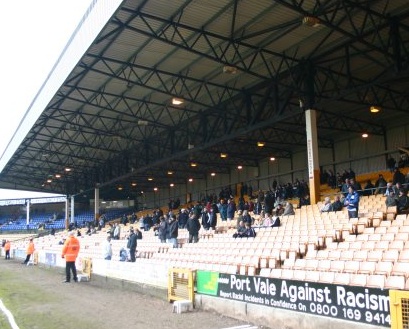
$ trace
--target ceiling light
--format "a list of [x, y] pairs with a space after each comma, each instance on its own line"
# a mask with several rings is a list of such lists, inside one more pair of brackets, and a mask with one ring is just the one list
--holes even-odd
[[217, 173], [212, 172], [211, 175], [212, 176], [214, 177], [216, 174]]
[[116, 188], [120, 191], [124, 188], [121, 186], [119, 186]]
[[190, 166], [192, 167], [196, 167], [197, 165], [197, 163], [193, 162], [191, 162]]
[[241, 170], [243, 168], [240, 164], [239, 166], [238, 164], [237, 169]]
[[155, 188], [153, 189], [155, 192], [159, 190], [158, 189], [157, 187], [153, 187]]
[[189, 182], [193, 182], [193, 179], [191, 178], [188, 179]]
[[134, 187], [138, 184], [135, 182], [133, 182], [130, 184]]
[[231, 66], [225, 65], [223, 68], [223, 73], [230, 74], [236, 74], [237, 72], [237, 68], [233, 66]]
[[175, 105], [180, 105], [184, 103], [184, 100], [182, 98], [178, 98], [174, 97], [172, 100], [172, 104]]
[[317, 17], [311, 16], [305, 16], [302, 21], [303, 24], [312, 27], [316, 27], [320, 26], [320, 21]]
[[52, 183], [52, 180], [51, 179], [47, 179], [47, 183]]
[[264, 147], [265, 146], [265, 142], [259, 141], [258, 143], [257, 141], [257, 146], [260, 147]]
[[370, 106], [370, 112], [373, 113], [377, 113], [381, 111], [381, 108], [378, 106]]
[[275, 161], [275, 157], [270, 157], [270, 161]]
[[174, 187], [174, 183], [170, 183], [170, 187]]
[[60, 174], [56, 174], [55, 177], [57, 178], [61, 178], [61, 175]]
[[67, 172], [70, 172], [72, 169], [68, 167], [67, 166], [64, 170]]
[[148, 181], [153, 181], [153, 178], [152, 177], [148, 177]]
[[367, 138], [369, 135], [367, 133], [363, 133], [362, 136], [362, 138]]
[[149, 124], [150, 123], [146, 120], [144, 120], [140, 119], [139, 121], [138, 119], [138, 125], [141, 126], [145, 126]]
[[220, 153], [220, 157], [222, 158], [226, 158], [227, 156], [227, 154], [225, 153]]
[[173, 171], [168, 171], [167, 174], [169, 175], [173, 175]]

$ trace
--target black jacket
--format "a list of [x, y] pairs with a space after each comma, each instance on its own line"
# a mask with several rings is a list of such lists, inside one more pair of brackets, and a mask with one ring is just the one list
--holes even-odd
[[137, 235], [133, 232], [132, 232], [128, 239], [128, 242], [127, 247], [131, 250], [136, 250], [137, 244]]
[[201, 227], [200, 223], [197, 217], [195, 216], [190, 218], [189, 218], [186, 225], [186, 229], [188, 230], [189, 234], [194, 235], [196, 235], [199, 231]]

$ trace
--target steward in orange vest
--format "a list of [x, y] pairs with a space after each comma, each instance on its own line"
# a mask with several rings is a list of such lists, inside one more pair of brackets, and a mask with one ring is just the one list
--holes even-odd
[[66, 262], [66, 280], [62, 282], [66, 283], [70, 282], [71, 277], [70, 272], [72, 272], [74, 281], [76, 282], [78, 281], [76, 268], [75, 263], [77, 257], [80, 249], [80, 244], [78, 239], [74, 236], [74, 232], [73, 231], [69, 232], [69, 236], [65, 242], [62, 251], [62, 258], [65, 258]]
[[11, 244], [9, 240], [7, 240], [4, 247], [5, 251], [5, 259], [8, 260], [10, 259], [10, 254]]
[[28, 263], [30, 259], [32, 254], [34, 253], [35, 249], [34, 242], [33, 244], [33, 239], [32, 237], [29, 241], [29, 242], [26, 253], [27, 255], [25, 261], [21, 264], [26, 264]]

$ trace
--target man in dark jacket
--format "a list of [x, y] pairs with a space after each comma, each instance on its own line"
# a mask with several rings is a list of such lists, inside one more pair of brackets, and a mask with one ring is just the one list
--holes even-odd
[[128, 238], [128, 242], [127, 247], [129, 248], [130, 254], [130, 260], [131, 262], [135, 262], [136, 260], [136, 256], [135, 256], [137, 244], [137, 237], [134, 231], [133, 227], [131, 227], [130, 230], [130, 235]]
[[406, 190], [402, 189], [400, 189], [398, 198], [396, 200], [397, 210], [399, 214], [403, 213], [409, 209], [409, 198], [407, 195], [407, 194]]
[[185, 228], [188, 220], [188, 214], [186, 210], [187, 209], [181, 209], [179, 216], [178, 221], [179, 228]]
[[188, 229], [189, 235], [189, 243], [193, 243], [191, 242], [197, 243], [198, 241], [198, 234], [201, 226], [199, 221], [197, 217], [193, 212], [191, 212], [188, 219], [186, 226], [187, 231]]
[[167, 230], [168, 228], [167, 237], [167, 241], [168, 243], [172, 243], [174, 249], [178, 247], [177, 237], [178, 239], [178, 222], [174, 216], [173, 215], [169, 217], [168, 225]]

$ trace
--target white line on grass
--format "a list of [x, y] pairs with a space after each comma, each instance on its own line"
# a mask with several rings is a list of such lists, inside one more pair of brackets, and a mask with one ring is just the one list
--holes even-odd
[[6, 315], [10, 324], [12, 328], [13, 329], [19, 329], [19, 328], [15, 321], [14, 317], [11, 312], [7, 309], [1, 300], [0, 301], [0, 308], [2, 312]]

